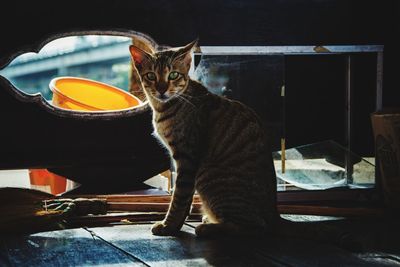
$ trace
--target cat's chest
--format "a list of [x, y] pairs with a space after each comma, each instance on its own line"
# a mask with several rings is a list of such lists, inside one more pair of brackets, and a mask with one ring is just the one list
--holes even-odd
[[185, 131], [186, 131], [184, 123], [181, 121], [179, 122], [176, 120], [171, 119], [167, 121], [157, 122], [156, 116], [155, 118], [153, 118], [154, 135], [168, 148], [174, 149], [178, 144], [175, 140], [181, 140], [184, 135], [185, 135]]
[[180, 105], [176, 105], [166, 109], [162, 112], [157, 112], [157, 110], [153, 108], [153, 119], [152, 121], [154, 129], [154, 135], [171, 151], [191, 145], [197, 141], [198, 129], [200, 125], [198, 115], [198, 110], [193, 110], [193, 107], [180, 103]]

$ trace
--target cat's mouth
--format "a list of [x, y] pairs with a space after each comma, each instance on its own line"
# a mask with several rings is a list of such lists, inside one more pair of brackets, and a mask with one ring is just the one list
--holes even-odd
[[164, 94], [157, 94], [159, 95], [155, 96], [159, 101], [164, 102], [168, 101], [170, 98], [170, 97]]

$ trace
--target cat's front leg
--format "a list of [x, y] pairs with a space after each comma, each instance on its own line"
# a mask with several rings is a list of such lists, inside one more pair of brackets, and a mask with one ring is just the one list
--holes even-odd
[[152, 228], [152, 233], [156, 235], [174, 235], [179, 232], [184, 222], [190, 211], [191, 206], [193, 198], [194, 190], [194, 172], [189, 171], [178, 170], [178, 174], [177, 176], [176, 183], [169, 209], [165, 218], [163, 221], [155, 223]]

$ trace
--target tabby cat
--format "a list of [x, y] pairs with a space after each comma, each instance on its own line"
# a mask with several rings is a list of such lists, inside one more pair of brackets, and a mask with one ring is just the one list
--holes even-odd
[[[133, 45], [130, 49], [135, 68], [140, 76], [142, 86], [153, 112], [154, 134], [168, 150], [177, 173], [175, 190], [165, 219], [153, 225], [152, 232], [156, 235], [174, 235], [180, 230], [190, 210], [195, 189], [200, 196], [206, 218], [196, 229], [196, 235], [201, 236], [234, 235], [258, 235], [266, 233], [280, 233], [292, 236], [302, 236], [306, 234], [303, 229], [288, 227], [294, 224], [280, 218], [276, 205], [276, 177], [267, 133], [255, 112], [241, 103], [211, 93], [201, 84], [189, 78], [188, 74], [192, 59], [192, 52], [196, 45], [195, 41], [183, 47], [149, 53]], [[332, 235], [326, 238], [331, 239]]]

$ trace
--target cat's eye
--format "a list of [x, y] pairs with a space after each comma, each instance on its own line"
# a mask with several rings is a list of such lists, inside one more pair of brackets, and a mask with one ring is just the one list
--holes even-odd
[[151, 81], [155, 81], [156, 80], [156, 76], [154, 72], [149, 72], [145, 75], [147, 79]]
[[178, 78], [179, 74], [178, 72], [174, 71], [170, 73], [168, 77], [169, 80], [174, 80]]

